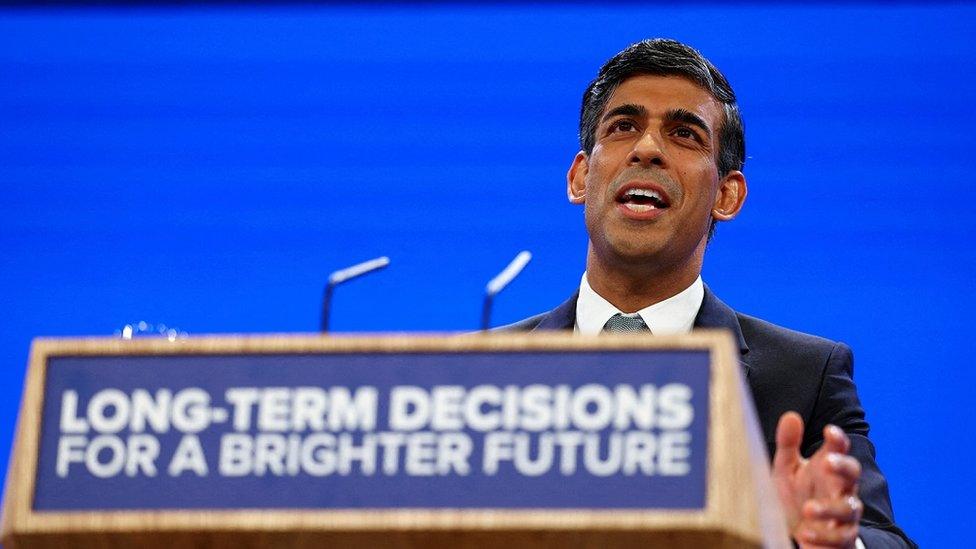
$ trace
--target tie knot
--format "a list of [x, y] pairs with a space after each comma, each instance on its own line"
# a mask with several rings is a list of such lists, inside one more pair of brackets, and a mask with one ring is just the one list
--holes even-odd
[[650, 329], [639, 315], [634, 317], [626, 316], [621, 313], [617, 313], [610, 318], [603, 327], [603, 331], [610, 332], [650, 332]]

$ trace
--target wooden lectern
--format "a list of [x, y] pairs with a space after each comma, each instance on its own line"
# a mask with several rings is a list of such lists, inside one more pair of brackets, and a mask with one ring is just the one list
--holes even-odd
[[2, 538], [5, 548], [218, 547], [222, 548], [329, 547], [791, 547], [769, 473], [768, 459], [732, 340], [727, 333], [711, 331], [673, 337], [608, 335], [592, 338], [561, 334], [494, 334], [351, 337], [280, 336], [118, 339], [37, 339], [33, 344], [5, 495]]

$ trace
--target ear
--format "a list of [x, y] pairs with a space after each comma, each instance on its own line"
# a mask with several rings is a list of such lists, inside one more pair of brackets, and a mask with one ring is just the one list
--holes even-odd
[[571, 204], [583, 204], [585, 201], [586, 187], [585, 181], [588, 170], [588, 157], [583, 151], [579, 151], [576, 155], [567, 174], [567, 196]]
[[714, 205], [712, 211], [712, 217], [718, 221], [728, 221], [734, 218], [742, 209], [747, 193], [747, 184], [744, 174], [740, 171], [731, 171], [724, 176], [717, 190]]

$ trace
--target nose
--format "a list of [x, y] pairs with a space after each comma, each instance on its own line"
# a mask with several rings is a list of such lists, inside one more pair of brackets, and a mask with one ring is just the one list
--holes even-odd
[[650, 166], [662, 167], [666, 167], [666, 157], [658, 141], [651, 132], [644, 132], [635, 143], [630, 155], [629, 161], [631, 165], [638, 165], [644, 167], [652, 167]]

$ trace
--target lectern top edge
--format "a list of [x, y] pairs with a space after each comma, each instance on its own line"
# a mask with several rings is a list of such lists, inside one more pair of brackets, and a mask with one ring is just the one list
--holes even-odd
[[244, 353], [265, 354], [285, 353], [425, 352], [447, 351], [456, 352], [511, 352], [526, 351], [645, 350], [679, 348], [683, 350], [706, 349], [719, 352], [733, 349], [731, 336], [722, 329], [695, 330], [692, 334], [636, 337], [624, 334], [606, 334], [598, 336], [588, 336], [559, 332], [531, 333], [418, 333], [321, 335], [311, 334], [200, 335], [171, 340], [161, 337], [150, 337], [127, 340], [116, 337], [39, 337], [32, 340], [32, 357], [80, 355], [148, 354], [152, 355]]

